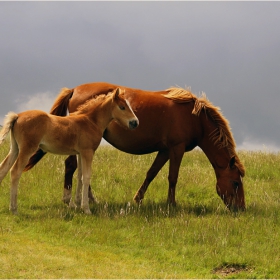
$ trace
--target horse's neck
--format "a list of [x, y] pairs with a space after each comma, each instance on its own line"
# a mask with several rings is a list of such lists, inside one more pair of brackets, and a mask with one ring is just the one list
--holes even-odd
[[230, 159], [230, 155], [228, 150], [227, 147], [220, 147], [216, 142], [215, 144], [213, 140], [211, 137], [211, 132], [213, 135], [213, 132], [218, 129], [217, 128], [215, 124], [208, 118], [205, 118], [202, 120], [203, 124], [203, 136], [201, 140], [199, 141], [198, 145], [203, 151], [211, 163], [214, 169], [219, 168], [225, 168], [228, 166]]
[[96, 125], [102, 132], [103, 133], [113, 118], [112, 115], [112, 101], [110, 97], [109, 99], [107, 99], [103, 102], [99, 104], [92, 110], [91, 110], [86, 114], [90, 121]]

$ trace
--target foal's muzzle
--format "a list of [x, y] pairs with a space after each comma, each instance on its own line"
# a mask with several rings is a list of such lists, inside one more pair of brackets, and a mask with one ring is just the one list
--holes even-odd
[[133, 120], [129, 121], [129, 128], [131, 129], [135, 129], [139, 124], [140, 123], [136, 120]]

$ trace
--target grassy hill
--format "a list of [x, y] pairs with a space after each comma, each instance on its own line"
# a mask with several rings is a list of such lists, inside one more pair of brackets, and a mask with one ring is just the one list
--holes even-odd
[[[204, 154], [198, 150], [185, 154], [180, 171], [177, 189], [177, 208], [166, 206], [167, 190], [167, 176], [168, 166], [164, 167], [147, 191], [143, 204], [139, 207], [133, 203], [132, 198], [144, 179], [147, 170], [156, 154], [141, 156], [129, 155], [107, 146], [101, 146], [94, 157], [92, 183], [94, 191], [99, 203], [91, 206], [94, 215], [88, 216], [70, 209], [61, 202], [65, 156], [46, 155], [38, 165], [22, 176], [18, 198], [18, 215], [14, 216], [8, 212], [10, 179], [8, 175], [1, 183], [0, 208], [0, 278], [234, 278], [279, 278], [280, 248], [280, 154], [272, 154], [264, 152], [240, 152], [239, 156], [246, 167], [246, 174], [244, 181], [247, 211], [236, 215], [227, 211], [215, 190], [215, 176], [212, 167]], [[0, 161], [6, 156], [9, 148], [7, 143], [0, 147]]]

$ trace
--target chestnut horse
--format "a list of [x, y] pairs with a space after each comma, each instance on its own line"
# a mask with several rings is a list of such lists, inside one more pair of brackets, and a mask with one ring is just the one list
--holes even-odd
[[[79, 170], [78, 183], [75, 202], [78, 203], [86, 214], [91, 214], [89, 207], [88, 191], [91, 174], [91, 165], [94, 153], [101, 141], [104, 131], [110, 122], [114, 119], [127, 128], [133, 129], [137, 127], [139, 122], [131, 108], [129, 103], [120, 93], [119, 87], [111, 94], [105, 95], [92, 99], [80, 107], [77, 112], [66, 117], [62, 117], [49, 114], [42, 111], [34, 110], [26, 111], [18, 114], [11, 112], [6, 116], [4, 125], [0, 133], [0, 145], [10, 131], [11, 143], [11, 148], [9, 153], [0, 165], [0, 183], [11, 168], [11, 192], [10, 209], [13, 213], [17, 213], [17, 196], [18, 184], [22, 173], [31, 156], [39, 148], [46, 152], [65, 155], [78, 155]], [[65, 98], [69, 93], [69, 89], [64, 89], [58, 98]]]
[[[175, 190], [179, 169], [183, 155], [197, 146], [201, 148], [208, 158], [214, 169], [217, 180], [216, 189], [218, 194], [222, 199], [227, 207], [232, 210], [245, 209], [245, 202], [242, 178], [245, 174], [245, 170], [236, 153], [234, 140], [228, 122], [221, 113], [219, 108], [212, 105], [205, 96], [199, 98], [187, 90], [179, 88], [172, 88], [162, 91], [154, 92], [120, 86], [102, 82], [81, 85], [69, 90], [69, 95], [55, 101], [51, 110], [51, 114], [65, 116], [68, 108], [70, 113], [75, 111], [82, 104], [96, 95], [105, 94], [119, 87], [125, 90], [125, 96], [129, 101], [140, 122], [139, 128], [133, 132], [124, 129], [115, 122], [111, 122], [103, 134], [104, 139], [118, 149], [128, 153], [141, 155], [158, 151], [156, 158], [147, 173], [144, 182], [133, 198], [137, 203], [141, 202], [149, 185], [163, 166], [169, 160], [169, 179], [168, 203], [175, 204]], [[66, 166], [64, 192], [64, 201], [68, 203], [71, 192], [73, 174], [76, 168], [76, 157], [70, 156], [65, 162]], [[43, 150], [39, 150], [32, 157], [26, 167], [25, 171], [35, 165], [44, 155]]]

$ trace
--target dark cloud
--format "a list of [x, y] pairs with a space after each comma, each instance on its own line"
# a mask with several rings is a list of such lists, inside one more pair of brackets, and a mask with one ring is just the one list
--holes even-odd
[[33, 104], [42, 93], [43, 100], [52, 100], [62, 87], [73, 87], [83, 83], [95, 81], [106, 81], [133, 87], [154, 90], [164, 89], [174, 85], [190, 86], [195, 93], [205, 91], [209, 99], [216, 105], [221, 107], [224, 114], [230, 121], [237, 144], [248, 143], [280, 147], [280, 132], [278, 103], [280, 103], [280, 81], [279, 77], [280, 69], [279, 2], [115, 2], [41, 2], [0, 2], [0, 75], [1, 87], [0, 120], [8, 111], [26, 108], [25, 104]]

